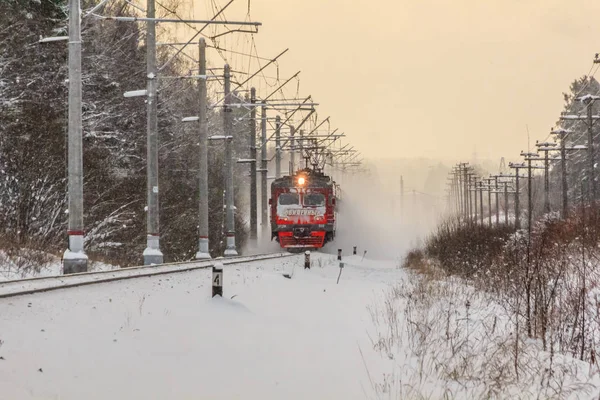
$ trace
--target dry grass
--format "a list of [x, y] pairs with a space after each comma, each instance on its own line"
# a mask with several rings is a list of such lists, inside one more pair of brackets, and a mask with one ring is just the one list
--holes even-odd
[[408, 277], [392, 287], [382, 302], [369, 309], [375, 328], [371, 335], [373, 348], [389, 361], [390, 371], [372, 383], [372, 389], [379, 399], [434, 398], [561, 398], [590, 394], [593, 386], [582, 374], [584, 363], [544, 351], [540, 342], [528, 339], [515, 328], [517, 321], [488, 294], [480, 291], [455, 278], [440, 280], [429, 275], [411, 272]]
[[382, 304], [375, 305], [370, 311], [377, 330], [372, 336], [373, 347], [393, 363], [392, 371], [373, 387], [379, 398], [567, 398], [599, 398], [590, 391], [600, 388], [597, 351], [600, 340], [600, 225], [594, 213], [587, 209], [563, 221], [551, 216], [536, 222], [530, 238], [525, 231], [514, 232], [512, 227], [467, 226], [448, 220], [426, 241], [424, 248], [411, 251], [401, 265], [409, 272], [409, 278], [393, 287]]

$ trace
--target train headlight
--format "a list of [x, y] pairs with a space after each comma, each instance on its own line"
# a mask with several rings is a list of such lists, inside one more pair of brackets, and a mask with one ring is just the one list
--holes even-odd
[[303, 177], [299, 177], [298, 180], [298, 184], [299, 186], [303, 186], [305, 183], [305, 178]]

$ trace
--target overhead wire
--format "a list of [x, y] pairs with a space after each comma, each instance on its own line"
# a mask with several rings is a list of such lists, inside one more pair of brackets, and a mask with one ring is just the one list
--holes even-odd
[[[229, 64], [233, 67], [236, 74], [250, 75], [250, 73], [242, 70], [252, 71], [252, 64], [257, 64], [259, 71], [263, 66], [262, 61], [273, 61], [259, 55], [254, 32], [250, 36], [244, 35], [243, 39], [238, 35], [234, 38], [230, 38], [226, 35], [217, 37], [218, 24], [209, 24], [207, 33], [201, 32], [189, 22], [183, 22], [187, 28], [203, 36], [212, 43], [206, 46], [214, 49], [224, 62]], [[276, 72], [276, 77], [268, 76], [261, 70], [258, 75], [248, 82], [248, 86], [258, 86], [258, 92], [261, 93], [263, 89], [273, 88], [281, 84], [280, 67], [279, 60], [273, 62]], [[225, 13], [216, 0], [205, 2], [205, 10], [211, 10], [213, 15], [216, 15], [215, 20], [223, 21], [227, 20]], [[285, 94], [291, 92], [287, 86], [279, 87], [278, 91], [284, 99], [300, 97], [300, 79], [296, 76], [295, 94], [291, 96]], [[176, 10], [165, 6], [162, 2], [157, 0], [157, 5], [176, 18], [183, 21]], [[308, 121], [312, 129], [318, 122], [318, 115], [315, 111]], [[245, 20], [249, 21], [251, 17], [251, 1], [249, 0]], [[282, 108], [280, 114], [287, 116], [291, 110]], [[304, 117], [308, 111], [299, 110], [299, 116]], [[175, 84], [176, 80], [164, 86], [164, 90]], [[185, 52], [181, 52], [189, 59], [195, 61], [195, 59]], [[271, 129], [275, 128], [272, 121], [268, 120], [268, 124]], [[211, 74], [216, 77], [220, 77], [212, 69]], [[289, 124], [297, 122], [295, 117]], [[331, 122], [327, 121], [329, 131]]]

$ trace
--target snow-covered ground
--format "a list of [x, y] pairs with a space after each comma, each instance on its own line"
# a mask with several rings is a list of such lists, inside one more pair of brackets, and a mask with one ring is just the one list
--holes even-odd
[[304, 271], [302, 256], [225, 267], [224, 298], [210, 298], [210, 271], [204, 270], [82, 287], [0, 300], [0, 398], [15, 399], [189, 399], [362, 399], [374, 396], [367, 370], [380, 363], [381, 355], [374, 349], [367, 332], [374, 327], [367, 307], [382, 298], [385, 289], [406, 275], [392, 262], [375, 262], [355, 256], [343, 259], [347, 264], [337, 285], [339, 269], [333, 255], [313, 253], [313, 269]]
[[541, 349], [541, 343], [529, 340], [521, 333], [515, 342], [511, 315], [489, 296], [456, 279], [429, 276], [397, 268], [397, 261], [377, 261], [359, 256], [344, 257], [345, 266], [338, 285], [339, 267], [334, 255], [313, 252], [311, 270], [303, 270], [303, 255], [225, 266], [224, 298], [211, 298], [211, 270], [198, 270], [0, 299], [0, 399], [280, 399], [543, 398], [597, 399], [600, 392], [599, 367]]

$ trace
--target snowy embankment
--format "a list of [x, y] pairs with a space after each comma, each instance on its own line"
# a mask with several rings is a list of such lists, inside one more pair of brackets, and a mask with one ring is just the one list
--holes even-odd
[[419, 398], [516, 398], [555, 397], [595, 398], [600, 384], [596, 373], [588, 365], [541, 350], [538, 343], [512, 337], [509, 315], [485, 295], [456, 280], [438, 279], [397, 268], [394, 262], [374, 261], [356, 256], [348, 257], [338, 285], [339, 270], [334, 256], [313, 252], [312, 269], [303, 270], [303, 256], [225, 266], [224, 298], [210, 298], [210, 270], [202, 270], [102, 284], [0, 300], [0, 395], [12, 399], [104, 399], [108, 398], [147, 399], [185, 398], [204, 399], [390, 399]]
[[406, 398], [459, 399], [499, 398], [514, 399], [555, 398], [598, 399], [600, 394], [600, 372], [597, 364], [590, 364], [569, 356], [559, 354], [553, 349], [557, 345], [551, 342], [545, 351], [541, 340], [528, 339], [524, 326], [516, 327], [512, 314], [491, 295], [473, 288], [460, 279], [447, 277], [432, 269], [425, 274], [407, 272], [409, 278], [398, 283], [370, 312], [377, 328], [371, 335], [374, 346], [382, 356], [388, 356], [388, 366], [378, 365], [380, 379], [374, 379], [374, 386], [380, 398], [402, 399]]
[[[373, 395], [364, 364], [377, 364], [381, 357], [373, 350], [366, 331], [371, 325], [367, 307], [383, 294], [383, 290], [404, 274], [393, 265], [349, 256], [338, 286], [336, 282], [339, 271], [331, 255], [313, 253], [313, 269], [304, 271], [302, 256], [225, 267], [225, 298], [210, 299], [210, 271], [201, 270], [169, 276], [145, 278], [38, 294], [0, 300], [0, 386], [0, 393], [7, 398], [30, 399], [97, 399], [116, 398], [139, 399], [190, 398], [207, 399], [361, 399]], [[284, 273], [292, 275], [292, 279], [285, 279]]]

